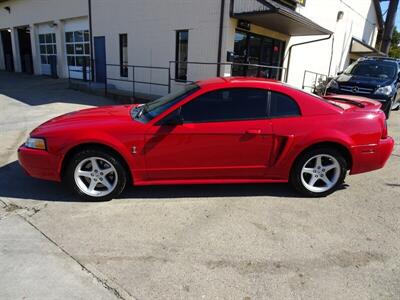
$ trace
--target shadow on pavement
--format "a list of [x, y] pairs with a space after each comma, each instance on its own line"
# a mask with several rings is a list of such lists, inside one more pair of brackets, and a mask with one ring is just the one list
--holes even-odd
[[[141, 199], [194, 198], [223, 197], [249, 197], [260, 196], [283, 197], [300, 197], [286, 184], [238, 184], [236, 185], [192, 185], [158, 186], [132, 187], [127, 188], [120, 198], [136, 200]], [[17, 161], [15, 161], [0, 168], [0, 198], [17, 198], [23, 200], [54, 201], [81, 202], [78, 198], [66, 189], [66, 187], [59, 183], [41, 180], [33, 178], [25, 174]]]
[[0, 71], [0, 94], [2, 94], [29, 105], [33, 106], [59, 102], [64, 103], [88, 105], [94, 105], [98, 106], [103, 105], [112, 105], [116, 103], [109, 99], [68, 89], [68, 80], [62, 79], [56, 79], [44, 76], [38, 76]]

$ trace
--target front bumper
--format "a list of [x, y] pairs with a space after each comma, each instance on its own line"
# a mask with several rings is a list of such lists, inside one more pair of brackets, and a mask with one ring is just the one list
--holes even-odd
[[60, 176], [58, 170], [58, 165], [59, 160], [57, 156], [53, 155], [48, 152], [44, 150], [40, 150], [28, 148], [23, 145], [18, 148], [18, 157], [19, 163], [27, 174], [33, 177], [41, 179], [56, 181], [60, 181]]
[[379, 169], [383, 167], [389, 158], [393, 150], [394, 144], [394, 140], [390, 136], [385, 139], [381, 139], [378, 144], [368, 145], [355, 146], [351, 149], [353, 160], [353, 164], [349, 174], [357, 174], [371, 171]]

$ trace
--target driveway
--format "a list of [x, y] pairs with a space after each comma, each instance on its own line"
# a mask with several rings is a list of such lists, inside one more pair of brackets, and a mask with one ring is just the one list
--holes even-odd
[[385, 168], [371, 173], [348, 177], [343, 189], [326, 198], [316, 199], [299, 198], [287, 184], [251, 185], [176, 186], [128, 188], [121, 198], [102, 203], [82, 203], [61, 185], [33, 179], [24, 175], [16, 160], [16, 149], [35, 126], [51, 117], [90, 105], [105, 105], [110, 103], [107, 99], [68, 90], [64, 81], [5, 73], [0, 73], [0, 221], [0, 298], [11, 299], [87, 298], [112, 299], [313, 299], [400, 299], [400, 112], [393, 112], [389, 124], [389, 131], [396, 141], [395, 150]]

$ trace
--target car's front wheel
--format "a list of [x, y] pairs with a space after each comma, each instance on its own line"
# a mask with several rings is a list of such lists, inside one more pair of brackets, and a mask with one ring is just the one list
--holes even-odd
[[118, 157], [106, 150], [93, 148], [94, 149], [86, 149], [79, 152], [72, 157], [68, 164], [64, 178], [71, 189], [82, 199], [92, 201], [105, 201], [110, 200], [118, 196], [123, 190], [126, 184], [127, 178], [125, 169]]
[[337, 189], [343, 182], [347, 172], [346, 161], [342, 154], [335, 149], [325, 148], [318, 148], [305, 153], [296, 161], [291, 173], [290, 181], [294, 188], [305, 196], [316, 197], [323, 197], [328, 195]]

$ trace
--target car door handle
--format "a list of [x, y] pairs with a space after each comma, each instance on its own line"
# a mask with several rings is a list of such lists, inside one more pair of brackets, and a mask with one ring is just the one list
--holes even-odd
[[246, 131], [247, 134], [257, 135], [261, 134], [261, 129], [249, 129], [247, 130]]

